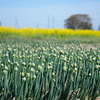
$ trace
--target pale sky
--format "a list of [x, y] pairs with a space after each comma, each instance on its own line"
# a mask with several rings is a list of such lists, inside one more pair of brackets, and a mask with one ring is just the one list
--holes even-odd
[[[48, 26], [49, 23], [49, 27], [50, 28], [56, 27], [59, 28], [64, 28], [64, 20], [71, 16], [71, 15], [76, 14], [87, 14], [92, 18], [93, 28], [93, 29], [97, 30], [99, 26], [100, 22], [100, 0], [0, 0], [0, 19], [2, 26], [10, 26], [20, 28], [27, 27], [31, 27], [38, 28], [36, 27], [47, 28]], [[49, 18], [49, 22], [48, 24], [48, 17]]]

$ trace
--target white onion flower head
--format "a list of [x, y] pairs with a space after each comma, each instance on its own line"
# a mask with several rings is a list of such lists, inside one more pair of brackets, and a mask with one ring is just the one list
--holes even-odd
[[7, 54], [6, 52], [5, 57], [8, 57], [8, 53]]
[[73, 56], [71, 54], [70, 59], [71, 60], [73, 60]]
[[24, 77], [24, 72], [21, 72], [21, 76]]
[[40, 57], [37, 58], [40, 60]]
[[75, 70], [73, 70], [74, 75], [75, 74]]
[[32, 51], [31, 51], [28, 53], [32, 54]]
[[33, 79], [36, 79], [36, 75], [33, 75]]
[[22, 58], [21, 54], [20, 56], [19, 54], [19, 58]]
[[53, 61], [51, 61], [51, 64], [53, 64]]
[[24, 77], [21, 79], [24, 81], [26, 81], [26, 78]]
[[24, 48], [21, 50], [24, 51]]
[[19, 68], [15, 67], [15, 71], [18, 71], [18, 69]]
[[100, 64], [100, 61], [97, 61], [97, 64]]
[[91, 54], [90, 59], [92, 59], [92, 55]]
[[28, 68], [24, 67], [24, 71], [25, 70]]
[[33, 63], [30, 65], [33, 67], [35, 67], [35, 64]]
[[79, 68], [82, 69], [82, 66]]
[[77, 65], [77, 63], [74, 63], [74, 67], [78, 66]]
[[55, 73], [53, 71], [52, 76], [55, 76]]
[[50, 67], [51, 70], [52, 68], [52, 66], [48, 66]]
[[92, 62], [94, 60], [91, 59], [88, 61]]
[[16, 66], [18, 62], [14, 62], [14, 63]]
[[79, 57], [79, 60], [82, 61], [82, 57]]
[[29, 63], [29, 66], [31, 66], [31, 63]]
[[8, 70], [8, 68], [9, 67], [5, 66], [5, 70]]
[[37, 69], [36, 74], [38, 74], [38, 70]]
[[64, 55], [61, 55], [61, 58], [64, 58]]
[[91, 76], [91, 73], [89, 73], [89, 76]]
[[96, 52], [95, 51], [92, 53], [96, 55]]
[[47, 70], [51, 69], [50, 68], [50, 66], [47, 66]]
[[15, 47], [14, 49], [13, 47], [13, 51], [16, 51]]
[[64, 57], [63, 60], [65, 63], [67, 61], [66, 57]]
[[72, 51], [71, 55], [73, 56], [74, 54]]
[[0, 54], [2, 54], [2, 51], [0, 49]]
[[54, 57], [56, 57], [56, 54], [53, 54]]
[[63, 68], [63, 71], [66, 71], [67, 69], [67, 67], [65, 65]]
[[71, 67], [75, 66], [73, 65], [75, 64], [71, 64]]
[[19, 66], [19, 64], [17, 63], [18, 68]]
[[97, 52], [100, 53], [100, 50]]
[[42, 63], [43, 68], [44, 67], [44, 63]]
[[33, 72], [35, 70], [32, 68], [31, 67], [30, 72]]
[[45, 59], [43, 59], [43, 62], [45, 62]]
[[38, 67], [38, 71], [41, 71], [42, 69], [43, 68], [39, 65]]
[[48, 64], [51, 66], [52, 64], [52, 62]]
[[74, 70], [77, 71], [77, 68], [75, 66]]
[[42, 49], [43, 53], [45, 50], [45, 48], [43, 46]]
[[32, 59], [28, 59], [31, 61], [32, 61]]
[[26, 57], [29, 58], [29, 55]]
[[4, 67], [4, 64], [2, 62], [1, 67]]
[[27, 77], [30, 77], [30, 73], [27, 73]]
[[60, 54], [64, 54], [64, 51], [62, 50], [60, 50]]
[[11, 64], [12, 65], [13, 65], [12, 61]]
[[53, 82], [55, 82], [55, 79], [53, 79]]
[[3, 70], [3, 74], [6, 75], [7, 73], [7, 71], [5, 70]]
[[96, 57], [93, 57], [93, 61], [97, 60], [96, 59]]
[[24, 62], [22, 62], [22, 65], [25, 66], [27, 64]]
[[22, 57], [25, 58], [25, 55], [23, 53]]
[[95, 69], [96, 67], [96, 69], [100, 68], [100, 65], [96, 65]]
[[100, 60], [100, 56], [98, 56], [99, 61]]
[[8, 63], [10, 63], [10, 59], [8, 59]]
[[27, 54], [28, 52], [26, 49], [25, 53]]
[[13, 58], [14, 57], [17, 55], [13, 54]]
[[67, 56], [68, 54], [68, 52], [64, 52], [66, 53]]

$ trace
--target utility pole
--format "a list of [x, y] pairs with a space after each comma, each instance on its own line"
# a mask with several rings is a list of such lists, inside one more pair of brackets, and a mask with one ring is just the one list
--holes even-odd
[[49, 20], [49, 14], [48, 17], [48, 29], [49, 27], [49, 22], [50, 18]]
[[39, 24], [37, 22], [37, 28], [39, 28]]
[[54, 27], [54, 17], [53, 19], [53, 29]]
[[18, 25], [17, 17], [15, 17], [15, 28], [19, 28], [19, 23]]
[[0, 27], [1, 25], [1, 20], [0, 22]]
[[100, 24], [99, 26], [99, 31], [100, 29]]

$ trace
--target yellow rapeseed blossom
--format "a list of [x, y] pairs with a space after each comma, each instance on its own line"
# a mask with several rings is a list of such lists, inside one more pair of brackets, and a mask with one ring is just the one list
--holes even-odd
[[7, 35], [12, 35], [26, 37], [30, 37], [38, 35], [46, 36], [53, 37], [58, 37], [59, 39], [59, 37], [74, 36], [87, 36], [85, 37], [90, 36], [100, 37], [100, 31], [90, 30], [84, 30], [78, 29], [80, 30], [65, 29], [57, 29], [59, 28], [50, 29], [36, 28], [29, 28], [23, 27], [25, 28], [18, 29], [11, 27], [0, 27], [0, 35], [9, 36]]

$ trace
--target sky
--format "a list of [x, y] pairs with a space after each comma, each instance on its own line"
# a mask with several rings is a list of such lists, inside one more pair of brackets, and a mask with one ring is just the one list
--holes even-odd
[[98, 30], [100, 23], [100, 0], [0, 0], [0, 21], [2, 26], [21, 28], [25, 27], [44, 28], [62, 28], [63, 30], [64, 26], [64, 20], [70, 17], [71, 15], [76, 14], [88, 14], [91, 19], [92, 19], [93, 27], [94, 30]]

